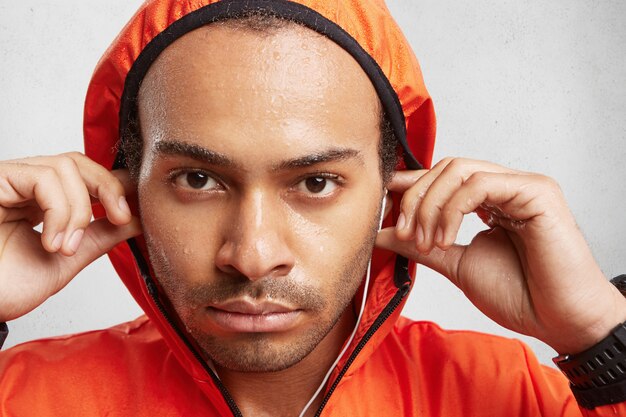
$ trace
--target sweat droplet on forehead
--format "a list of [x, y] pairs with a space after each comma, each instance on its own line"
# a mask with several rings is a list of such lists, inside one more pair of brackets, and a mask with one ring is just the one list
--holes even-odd
[[331, 41], [307, 29], [298, 27], [276, 32], [269, 36], [259, 36], [251, 32], [210, 25], [189, 33], [176, 41], [162, 53], [149, 70], [142, 85], [139, 99], [142, 130], [148, 140], [158, 137], [209, 138], [218, 144], [233, 141], [245, 143], [249, 150], [262, 144], [276, 149], [293, 138], [304, 144], [321, 136], [331, 138], [363, 138], [368, 141], [377, 140], [379, 114], [379, 100], [370, 81], [356, 61]]

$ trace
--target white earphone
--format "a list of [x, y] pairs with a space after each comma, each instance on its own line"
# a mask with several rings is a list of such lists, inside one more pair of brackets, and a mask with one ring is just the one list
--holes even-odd
[[381, 230], [383, 221], [385, 216], [386, 205], [387, 203], [386, 198], [387, 200], [388, 191], [385, 187], [381, 205], [381, 211], [378, 230]]

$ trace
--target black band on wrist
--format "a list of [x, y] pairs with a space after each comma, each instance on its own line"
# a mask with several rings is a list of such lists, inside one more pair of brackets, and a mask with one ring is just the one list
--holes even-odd
[[0, 348], [2, 347], [7, 337], [8, 333], [8, 327], [6, 323], [5, 322], [1, 322], [3, 323], [0, 323]]
[[574, 393], [580, 405], [586, 408], [592, 408], [599, 405], [611, 404], [626, 400], [626, 323], [622, 323], [614, 329], [606, 338], [587, 350], [575, 355], [562, 355], [552, 360], [570, 381]]
[[626, 380], [614, 384], [608, 385], [598, 388], [588, 389], [586, 390], [580, 389], [570, 384], [570, 387], [579, 405], [590, 410], [598, 406], [613, 404], [625, 401], [626, 399]]
[[622, 295], [626, 296], [626, 274], [622, 274], [622, 275], [617, 276], [610, 280], [611, 283], [619, 290]]

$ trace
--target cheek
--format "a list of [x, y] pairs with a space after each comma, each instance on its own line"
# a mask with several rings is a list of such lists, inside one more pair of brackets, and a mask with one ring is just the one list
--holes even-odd
[[196, 279], [201, 279], [201, 271], [205, 272], [214, 270], [214, 255], [217, 250], [217, 242], [212, 237], [218, 235], [217, 226], [220, 222], [218, 215], [219, 210], [208, 210], [200, 205], [183, 205], [164, 192], [164, 187], [146, 186], [139, 189], [139, 202], [142, 222], [145, 235], [152, 245], [167, 262], [177, 276], [191, 283]]
[[290, 236], [290, 246], [296, 254], [307, 279], [313, 279], [328, 283], [339, 276], [345, 268], [346, 264], [353, 260], [372, 236], [372, 229], [376, 227], [378, 223], [376, 216], [379, 208], [376, 201], [371, 198], [358, 197], [350, 192], [350, 196], [329, 208], [313, 212], [303, 212], [292, 208], [287, 215], [290, 230], [294, 233]]

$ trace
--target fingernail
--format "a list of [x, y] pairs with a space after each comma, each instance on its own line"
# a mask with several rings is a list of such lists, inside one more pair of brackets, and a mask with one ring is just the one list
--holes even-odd
[[57, 250], [61, 247], [64, 237], [64, 232], [60, 232], [56, 234], [52, 242], [52, 249], [56, 251]]
[[406, 221], [404, 214], [401, 212], [398, 217], [396, 226], [396, 230], [400, 230], [404, 229]]
[[420, 223], [417, 228], [417, 234], [416, 239], [417, 246], [420, 246], [424, 241], [424, 232], [422, 227]]
[[69, 249], [73, 252], [75, 253], [77, 251], [83, 235], [85, 230], [81, 229], [76, 229], [78, 230], [74, 231], [70, 238], [68, 242]]
[[131, 212], [128, 204], [127, 201], [124, 196], [121, 196], [118, 201], [118, 206], [120, 209], [122, 211], [128, 214], [131, 214]]
[[442, 227], [438, 227], [435, 236], [435, 242], [439, 244], [444, 243], [442, 242], [443, 238], [443, 232], [441, 228]]

